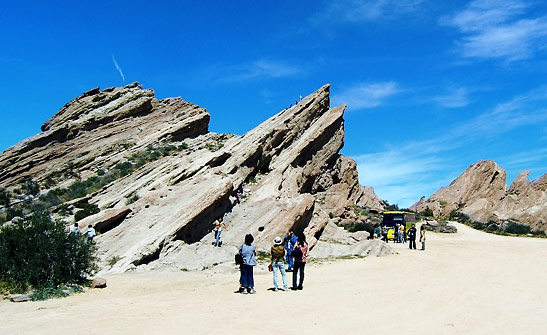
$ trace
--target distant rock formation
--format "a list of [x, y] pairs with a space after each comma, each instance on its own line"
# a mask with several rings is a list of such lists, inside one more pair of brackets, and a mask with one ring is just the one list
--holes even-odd
[[520, 223], [529, 225], [535, 230], [547, 231], [547, 173], [530, 183], [529, 178], [529, 170], [522, 171], [507, 190], [505, 170], [501, 169], [494, 161], [480, 161], [472, 165], [448, 186], [440, 189], [428, 199], [422, 198], [410, 208], [419, 212], [429, 208], [438, 216], [445, 216], [454, 210], [464, 213], [476, 221], [485, 222], [491, 221], [500, 222], [507, 220], [515, 220]]
[[[27, 176], [43, 185], [58, 180], [56, 187], [66, 187], [76, 180], [70, 176], [78, 175], [81, 179], [92, 178], [124, 166], [138, 164], [128, 159], [146, 150], [153, 153], [155, 147], [170, 145], [180, 149], [144, 164], [86, 196], [85, 201], [99, 206], [101, 212], [78, 222], [83, 232], [89, 223], [100, 233], [96, 238], [103, 272], [121, 272], [133, 269], [144, 270], [157, 267], [168, 266], [190, 269], [199, 269], [226, 262], [233, 262], [233, 256], [247, 233], [253, 233], [258, 250], [268, 251], [274, 237], [285, 235], [289, 229], [305, 233], [312, 248], [320, 241], [324, 231], [340, 218], [355, 218], [354, 205], [380, 210], [385, 206], [372, 189], [359, 184], [355, 161], [338, 153], [344, 144], [344, 107], [329, 108], [329, 85], [324, 86], [292, 107], [284, 110], [242, 136], [208, 132], [209, 114], [202, 108], [177, 98], [156, 100], [151, 89], [144, 90], [137, 82], [121, 88], [94, 89], [71, 101], [42, 126], [42, 132], [6, 150], [0, 157], [0, 187], [13, 187]], [[375, 240], [357, 239], [354, 233], [351, 248], [336, 251], [332, 256], [350, 255], [384, 254], [392, 252]], [[229, 227], [222, 233], [223, 247], [213, 248], [212, 221], [222, 216]], [[335, 243], [332, 237], [322, 243], [321, 256], [328, 257], [328, 243]], [[241, 203], [234, 202], [238, 192], [244, 195]], [[340, 238], [347, 241], [349, 234]]]

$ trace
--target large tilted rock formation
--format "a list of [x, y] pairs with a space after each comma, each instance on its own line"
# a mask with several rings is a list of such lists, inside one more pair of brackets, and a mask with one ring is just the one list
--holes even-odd
[[427, 199], [423, 198], [410, 208], [420, 212], [428, 208], [432, 209], [435, 215], [447, 216], [453, 209], [459, 211], [480, 222], [513, 220], [529, 225], [534, 229], [547, 231], [547, 173], [530, 183], [529, 178], [529, 171], [522, 171], [507, 190], [506, 173], [494, 161], [479, 161], [471, 166], [448, 186], [442, 188]]
[[[136, 83], [121, 88], [95, 89], [70, 102], [42, 126], [43, 132], [5, 151], [0, 158], [0, 185], [10, 187], [26, 176], [41, 182], [75, 169], [85, 178], [94, 176], [99, 171], [108, 171], [131, 156], [152, 145], [183, 144], [188, 148], [152, 162], [88, 195], [86, 200], [101, 207], [101, 212], [86, 218], [79, 223], [82, 228], [92, 223], [100, 233], [97, 239], [103, 271], [118, 272], [167, 266], [196, 269], [233, 261], [233, 256], [247, 233], [253, 233], [258, 250], [268, 250], [275, 236], [284, 236], [289, 229], [305, 233], [310, 244], [318, 255], [326, 256], [381, 254], [392, 253], [382, 242], [366, 240], [366, 233], [358, 235], [337, 231], [334, 222], [341, 217], [352, 217], [354, 204], [381, 210], [383, 204], [372, 189], [359, 185], [355, 161], [338, 154], [344, 143], [344, 106], [330, 109], [329, 104], [329, 85], [324, 86], [289, 109], [284, 110], [242, 136], [208, 133], [209, 114], [203, 109], [177, 98], [156, 101], [152, 90], [144, 90]], [[221, 215], [229, 227], [223, 234], [223, 248], [212, 247], [212, 222]], [[243, 202], [234, 206], [232, 200], [238, 189], [247, 195]], [[259, 172], [259, 166], [270, 159], [268, 171]], [[128, 198], [139, 199], [128, 205]], [[61, 182], [68, 186], [70, 179]]]

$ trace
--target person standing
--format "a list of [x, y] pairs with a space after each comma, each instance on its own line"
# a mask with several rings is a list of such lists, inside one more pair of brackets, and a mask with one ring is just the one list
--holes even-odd
[[405, 228], [403, 224], [401, 224], [401, 226], [399, 228], [399, 233], [400, 243], [406, 243], [405, 232]]
[[294, 263], [292, 255], [292, 252], [296, 243], [297, 243], [297, 238], [294, 234], [293, 230], [290, 230], [288, 235], [284, 238], [285, 244], [286, 258], [288, 265], [287, 273], [293, 271]]
[[409, 247], [409, 249], [416, 249], [416, 235], [417, 231], [415, 227], [415, 224], [412, 224], [411, 228], [408, 231]]
[[[292, 255], [294, 258], [293, 283], [292, 290], [303, 290], [303, 284], [305, 275], [304, 272], [307, 259], [308, 247], [305, 236], [303, 233], [299, 235], [297, 243], [293, 251]], [[298, 272], [300, 273], [299, 281], [297, 286]]]
[[277, 274], [278, 269], [281, 273], [283, 284], [283, 291], [286, 291], [288, 289], [285, 269], [284, 264], [283, 258], [284, 259], [285, 250], [282, 241], [280, 237], [276, 237], [273, 242], [274, 243], [271, 249], [271, 259], [273, 270], [273, 279], [274, 291], [278, 291]]
[[254, 286], [253, 268], [257, 263], [256, 258], [256, 254], [254, 246], [252, 244], [255, 238], [250, 234], [245, 235], [245, 243], [241, 246], [240, 251], [242, 256], [241, 273], [241, 286], [243, 287], [242, 294], [255, 294], [256, 292]]
[[420, 241], [422, 244], [421, 250], [425, 250], [425, 242], [426, 238], [425, 233], [426, 235], [425, 225], [421, 225], [420, 230]]
[[214, 227], [213, 231], [215, 232], [215, 247], [220, 247], [221, 243], [220, 244], [220, 239], [221, 233], [223, 228], [226, 228], [226, 224], [223, 222], [223, 218], [221, 217], [219, 217], [214, 223]]
[[387, 243], [388, 243], [388, 229], [384, 224], [381, 228], [382, 232], [382, 240]]
[[96, 232], [92, 225], [90, 225], [92, 224], [88, 225], [88, 229], [86, 233], [88, 240], [88, 241], [92, 241], [95, 236], [96, 236]]
[[71, 233], [77, 236], [78, 236], [80, 235], [80, 231], [78, 225], [78, 224], [76, 221], [73, 226], [72, 228], [71, 226], [70, 233]]

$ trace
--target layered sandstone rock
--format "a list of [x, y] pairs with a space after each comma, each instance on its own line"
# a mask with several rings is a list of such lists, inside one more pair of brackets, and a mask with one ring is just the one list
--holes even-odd
[[480, 222], [514, 220], [529, 225], [534, 229], [547, 231], [547, 174], [530, 183], [528, 170], [521, 172], [507, 190], [505, 171], [492, 161], [479, 161], [471, 166], [448, 186], [442, 188], [427, 199], [423, 198], [410, 208], [419, 212], [431, 208], [436, 216], [447, 216], [451, 211], [456, 210], [461, 212]]
[[[233, 261], [233, 256], [246, 234], [252, 233], [258, 250], [268, 251], [275, 236], [284, 236], [289, 229], [305, 233], [313, 250], [329, 224], [333, 225], [339, 216], [352, 217], [354, 204], [382, 210], [383, 203], [374, 193], [373, 189], [359, 185], [355, 161], [338, 154], [344, 143], [344, 106], [333, 108], [329, 106], [329, 85], [324, 86], [289, 109], [284, 110], [242, 136], [208, 133], [209, 114], [203, 109], [177, 98], [156, 100], [151, 90], [144, 90], [136, 83], [124, 87], [89, 91], [66, 105], [42, 127], [43, 132], [5, 151], [0, 160], [0, 185], [10, 187], [27, 175], [40, 183], [53, 175], [66, 175], [67, 169], [75, 169], [83, 178], [94, 176], [99, 170], [108, 171], [131, 156], [153, 146], [173, 145], [186, 148], [148, 163], [88, 195], [85, 200], [100, 207], [101, 212], [78, 223], [83, 230], [89, 224], [94, 225], [99, 233], [97, 239], [103, 271], [121, 272], [133, 269], [144, 270], [163, 266], [196, 269]], [[362, 235], [346, 253], [364, 255], [390, 252], [377, 241], [368, 241]], [[229, 228], [222, 233], [223, 248], [213, 248], [212, 222], [222, 215]], [[244, 194], [244, 201], [234, 205], [235, 196], [238, 191]], [[344, 255], [344, 251], [337, 250], [335, 256]], [[73, 180], [68, 179], [61, 182], [67, 185]], [[322, 251], [321, 256], [333, 256]]]

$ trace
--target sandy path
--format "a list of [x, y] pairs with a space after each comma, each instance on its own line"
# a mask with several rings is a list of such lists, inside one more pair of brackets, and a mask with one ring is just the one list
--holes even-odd
[[169, 333], [192, 334], [272, 333], [295, 334], [391, 333], [416, 334], [547, 334], [547, 239], [515, 238], [491, 235], [458, 224], [459, 233], [448, 235], [428, 234], [427, 251], [411, 251], [401, 245], [394, 245], [399, 254], [380, 258], [353, 259], [319, 264], [307, 264], [304, 290], [296, 292], [271, 292], [271, 275], [265, 271], [255, 274], [257, 295], [235, 295], [238, 273], [190, 272], [157, 272], [108, 276], [108, 289], [96, 290], [62, 299], [15, 304], [4, 301], [0, 303], [0, 334], [157, 334]]

